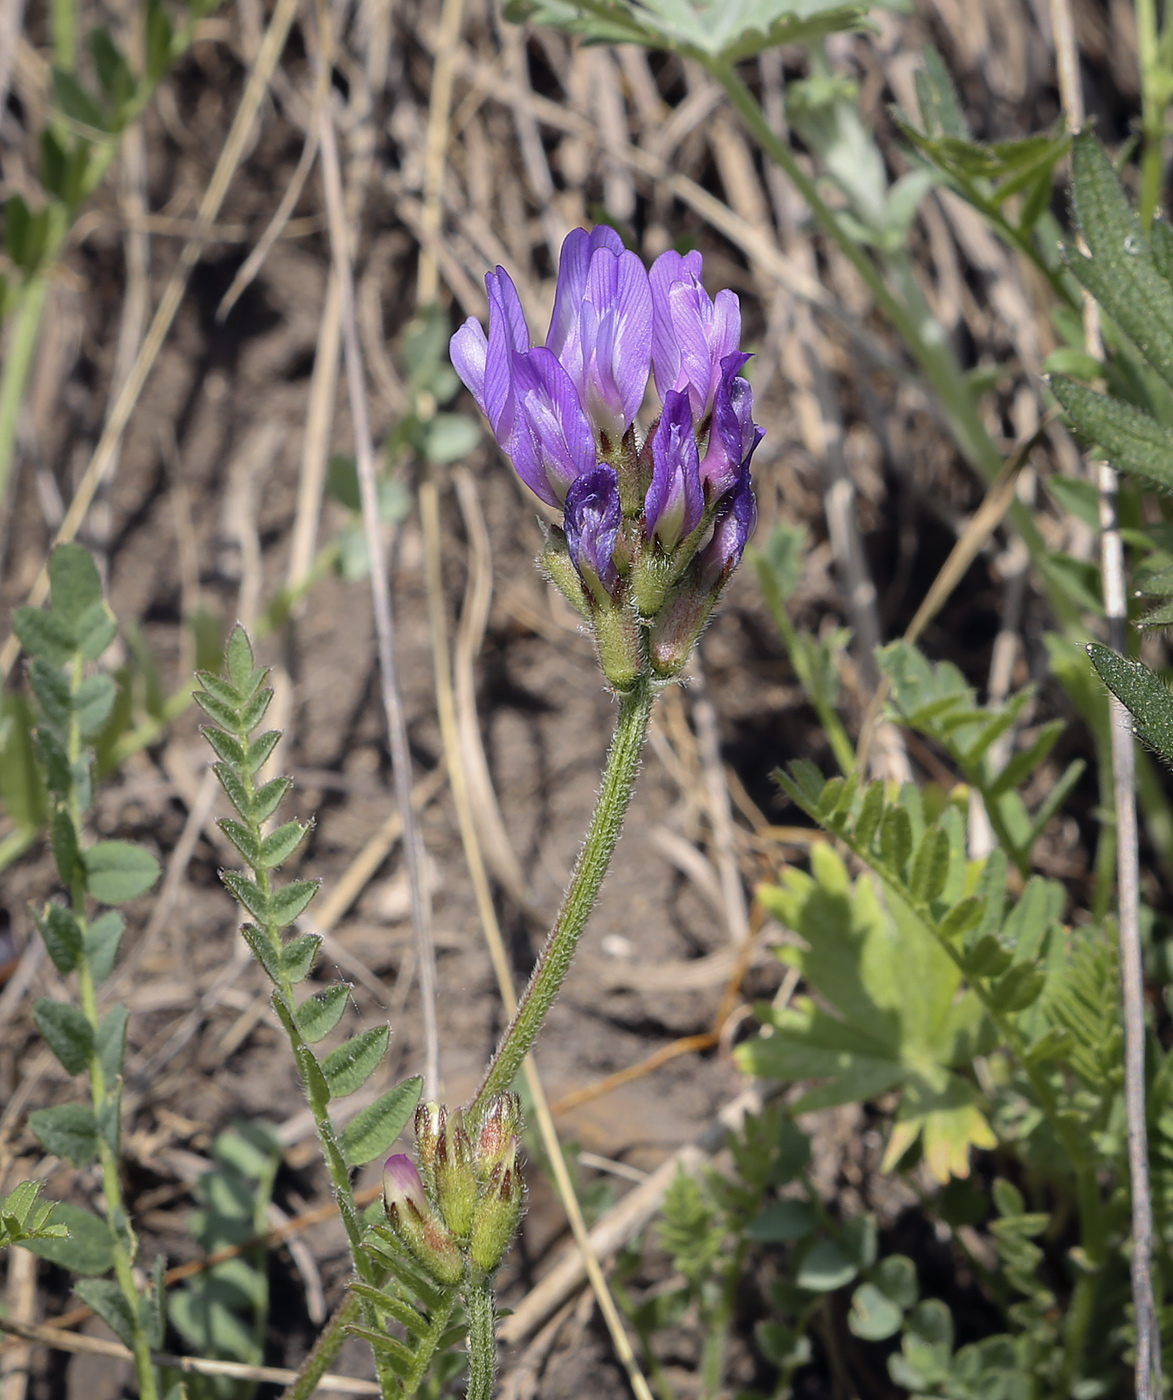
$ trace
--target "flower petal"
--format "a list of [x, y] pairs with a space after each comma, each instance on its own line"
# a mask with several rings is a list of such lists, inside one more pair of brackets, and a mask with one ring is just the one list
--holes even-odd
[[613, 557], [622, 521], [617, 474], [609, 465], [601, 464], [577, 478], [571, 485], [566, 496], [564, 524], [569, 554], [578, 573], [592, 590], [599, 584], [609, 593], [613, 592], [619, 576]]
[[484, 395], [484, 409], [501, 446], [509, 452], [514, 420], [514, 397], [512, 383], [512, 359], [514, 354], [529, 350], [530, 344], [529, 333], [516, 289], [508, 273], [499, 266], [495, 273], [488, 273], [485, 279], [490, 307], [490, 321], [487, 348]]
[[657, 389], [663, 399], [671, 389], [681, 387], [678, 383], [681, 363], [679, 343], [673, 325], [670, 307], [672, 287], [700, 277], [702, 262], [701, 254], [696, 249], [685, 255], [669, 249], [655, 260], [648, 274], [653, 304], [652, 366]]
[[585, 290], [590, 262], [595, 251], [605, 246], [617, 255], [623, 251], [622, 238], [607, 225], [598, 225], [589, 232], [581, 228], [573, 229], [564, 240], [560, 255], [554, 307], [546, 345], [560, 358], [577, 322]]
[[555, 355], [542, 346], [511, 356], [514, 419], [508, 450], [520, 477], [537, 496], [552, 506], [561, 507], [573, 480], [596, 467], [596, 452], [592, 431], [573, 384]]
[[645, 527], [649, 536], [656, 536], [668, 551], [698, 526], [704, 513], [704, 496], [700, 482], [698, 452], [689, 397], [686, 392], [673, 390], [666, 395], [663, 414], [652, 440], [653, 473], [645, 504]]
[[698, 556], [703, 587], [710, 589], [723, 583], [740, 561], [746, 544], [756, 525], [757, 509], [747, 462], [732, 489], [721, 498], [716, 510], [712, 537]]
[[449, 348], [451, 362], [459, 377], [473, 395], [482, 412], [486, 412], [485, 399], [485, 382], [488, 345], [482, 325], [473, 317], [469, 317], [450, 339]]

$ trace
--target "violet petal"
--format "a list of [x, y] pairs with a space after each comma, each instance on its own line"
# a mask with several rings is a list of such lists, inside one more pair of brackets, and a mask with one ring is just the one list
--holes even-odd
[[613, 555], [622, 521], [617, 474], [609, 465], [601, 464], [574, 480], [567, 493], [564, 522], [568, 551], [576, 569], [588, 587], [596, 582], [612, 593], [619, 577]]
[[645, 526], [649, 536], [655, 535], [667, 550], [671, 550], [698, 526], [704, 513], [704, 497], [699, 474], [699, 461], [689, 396], [686, 392], [672, 390], [666, 395], [663, 414], [652, 440], [653, 473], [645, 504]]
[[546, 503], [560, 508], [572, 482], [584, 472], [589, 472], [596, 464], [594, 437], [572, 381], [554, 354], [542, 346], [514, 356], [511, 360], [514, 416], [513, 429], [508, 450], [523, 481]]

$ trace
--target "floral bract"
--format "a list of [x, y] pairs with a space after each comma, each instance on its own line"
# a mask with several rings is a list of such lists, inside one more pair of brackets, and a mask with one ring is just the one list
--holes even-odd
[[[711, 300], [701, 282], [701, 254], [666, 252], [647, 271], [611, 227], [573, 230], [563, 243], [552, 319], [545, 345], [533, 346], [514, 284], [502, 267], [485, 276], [490, 308], [488, 336], [474, 317], [467, 320], [450, 340], [452, 364], [474, 396], [522, 480], [540, 500], [564, 513], [541, 560], [548, 575], [593, 624], [604, 670], [616, 688], [626, 689], [641, 675], [678, 675], [757, 523], [749, 464], [764, 431], [753, 421], [752, 388], [740, 372], [750, 356], [739, 350], [741, 319], [737, 295], [725, 289]], [[644, 427], [636, 421], [651, 377], [662, 405]]]

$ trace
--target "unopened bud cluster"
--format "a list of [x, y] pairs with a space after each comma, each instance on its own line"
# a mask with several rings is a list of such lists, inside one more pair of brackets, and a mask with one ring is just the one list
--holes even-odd
[[391, 1227], [413, 1258], [437, 1282], [448, 1287], [489, 1277], [495, 1272], [515, 1233], [524, 1201], [524, 1187], [517, 1159], [521, 1109], [516, 1093], [495, 1095], [474, 1134], [469, 1132], [462, 1109], [450, 1112], [437, 1103], [421, 1104], [415, 1116], [416, 1162], [402, 1153], [388, 1158], [384, 1171], [384, 1200]]
[[[491, 311], [488, 336], [473, 317], [454, 334], [450, 348], [453, 365], [480, 405], [521, 479], [540, 499], [564, 513], [540, 561], [547, 574], [592, 625], [605, 674], [618, 691], [629, 690], [642, 675], [667, 679], [678, 675], [737, 563], [757, 520], [749, 464], [763, 431], [753, 421], [752, 390], [740, 372], [750, 356], [740, 351], [741, 318], [738, 297], [726, 289], [711, 300], [701, 284], [701, 254], [665, 252], [648, 271], [612, 229], [573, 230], [563, 243], [551, 326], [544, 346], [532, 346], [516, 288], [502, 267], [485, 277]], [[636, 422], [651, 374], [663, 408], [644, 433]]]

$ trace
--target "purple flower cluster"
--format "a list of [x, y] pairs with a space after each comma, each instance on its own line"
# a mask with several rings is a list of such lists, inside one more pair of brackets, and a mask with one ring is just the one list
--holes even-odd
[[[490, 307], [488, 336], [472, 317], [451, 337], [451, 362], [475, 398], [525, 484], [545, 503], [563, 511], [563, 528], [542, 560], [552, 578], [595, 623], [606, 671], [612, 680], [646, 671], [645, 659], [660, 676], [677, 673], [741, 554], [757, 518], [749, 465], [763, 430], [753, 422], [752, 388], [740, 372], [750, 357], [739, 350], [741, 319], [738, 298], [726, 289], [711, 300], [702, 285], [700, 252], [663, 254], [648, 271], [610, 227], [571, 231], [562, 248], [551, 326], [544, 345], [533, 346], [514, 284], [502, 267], [485, 277]], [[644, 628], [618, 629], [642, 655], [609, 664], [603, 637], [623, 611]], [[663, 407], [645, 434], [636, 424], [651, 375]], [[559, 554], [573, 567], [573, 576], [560, 566]]]

